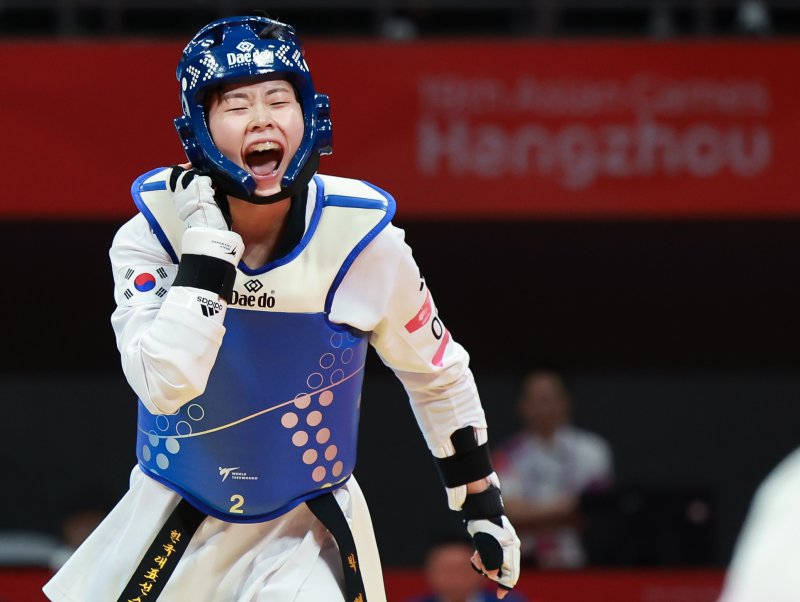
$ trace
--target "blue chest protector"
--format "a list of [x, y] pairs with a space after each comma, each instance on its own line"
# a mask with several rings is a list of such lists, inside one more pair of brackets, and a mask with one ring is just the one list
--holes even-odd
[[[226, 332], [205, 392], [172, 415], [152, 415], [139, 400], [137, 454], [142, 471], [180, 494], [203, 513], [231, 522], [259, 522], [275, 518], [299, 504], [343, 484], [354, 470], [360, 398], [369, 334], [327, 320], [336, 289], [357, 255], [387, 225], [395, 210], [392, 196], [361, 181], [317, 175], [309, 188], [315, 207], [301, 244], [287, 256], [256, 271], [239, 264], [233, 298], [225, 319]], [[178, 220], [163, 184], [169, 170], [156, 170], [142, 176], [132, 187], [135, 201], [168, 253], [177, 261], [183, 226]]]

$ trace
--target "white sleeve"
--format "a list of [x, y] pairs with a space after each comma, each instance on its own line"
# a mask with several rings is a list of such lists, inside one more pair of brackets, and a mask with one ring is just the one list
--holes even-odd
[[[124, 373], [131, 387], [151, 412], [161, 414], [174, 413], [183, 405], [203, 392], [225, 332], [222, 323], [227, 306], [224, 300], [207, 291], [188, 287], [170, 288], [178, 270], [151, 230], [141, 213], [124, 225], [115, 236], [110, 252], [115, 288], [116, 308], [111, 318]], [[214, 312], [202, 311], [203, 304], [214, 307]]]
[[389, 224], [359, 255], [348, 272], [335, 296], [331, 313], [332, 321], [349, 324], [362, 330], [371, 332], [371, 343], [384, 363], [394, 371], [408, 393], [414, 413], [428, 445], [435, 457], [445, 457], [455, 453], [449, 436], [456, 430], [468, 426], [476, 427], [480, 441], [485, 441], [485, 418], [469, 363], [469, 356], [462, 346], [455, 341], [438, 315], [433, 299], [400, 229]]
[[800, 600], [800, 573], [797, 560], [800, 555], [800, 506], [800, 448], [788, 456], [759, 487], [736, 545], [733, 558], [727, 572], [724, 590], [719, 602], [788, 602]]

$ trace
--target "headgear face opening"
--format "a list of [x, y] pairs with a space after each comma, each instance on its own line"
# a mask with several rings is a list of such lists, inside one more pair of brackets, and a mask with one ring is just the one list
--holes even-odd
[[[261, 16], [243, 16], [217, 20], [202, 28], [185, 47], [178, 65], [176, 75], [181, 88], [180, 96], [183, 114], [174, 121], [187, 156], [194, 168], [208, 173], [223, 192], [255, 204], [267, 204], [290, 196], [300, 191], [309, 181], [318, 167], [319, 155], [332, 153], [332, 129], [328, 95], [316, 93], [298, 40], [291, 26]], [[290, 161], [282, 178], [280, 192], [269, 196], [256, 195], [256, 183], [251, 174], [227, 157], [219, 150], [211, 137], [204, 103], [209, 91], [226, 84], [242, 82], [269, 76], [285, 79], [295, 86], [303, 112], [304, 134], [298, 149]], [[269, 29], [271, 37], [260, 37]]]

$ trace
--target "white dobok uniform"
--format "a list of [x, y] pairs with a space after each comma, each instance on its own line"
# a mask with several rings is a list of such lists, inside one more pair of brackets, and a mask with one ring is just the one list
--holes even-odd
[[[141, 212], [119, 229], [110, 251], [117, 304], [112, 320], [124, 372], [140, 403], [140, 411], [166, 423], [195, 402], [204, 391], [234, 315], [266, 316], [249, 311], [316, 311], [324, 303], [326, 320], [364, 334], [372, 346], [403, 383], [427, 445], [437, 458], [454, 454], [449, 437], [457, 429], [473, 425], [482, 443], [486, 438], [486, 423], [466, 353], [443, 326], [402, 231], [387, 222], [392, 212], [356, 252], [341, 252], [343, 268], [332, 272], [324, 266], [342, 245], [351, 245], [362, 237], [349, 235], [361, 211], [394, 202], [388, 195], [361, 181], [318, 175], [310, 182], [305, 207], [305, 232], [296, 250], [258, 271], [239, 263], [231, 305], [205, 290], [183, 286], [170, 288], [177, 272], [182, 224], [176, 225], [169, 193], [162, 189], [169, 170], [155, 170], [144, 176], [141, 198], [150, 190], [160, 190], [157, 202], [137, 200]], [[335, 541], [302, 502], [266, 522], [237, 523], [210, 516], [204, 519], [159, 598], [163, 602], [286, 602], [341, 601], [342, 568]], [[166, 519], [181, 498], [161, 481], [160, 469], [179, 460], [178, 447], [191, 443], [178, 435], [170, 441], [155, 433], [139, 433], [139, 463], [132, 471], [130, 489], [103, 522], [43, 589], [53, 601], [104, 602], [116, 600]], [[379, 557], [366, 504], [357, 483], [333, 458], [327, 469], [312, 473], [322, 488], [330, 486], [354, 533], [369, 602], [385, 602]], [[234, 356], [243, 367], [258, 372], [258, 364], [271, 358], [254, 357], [253, 348]], [[281, 419], [284, 428], [295, 427], [298, 417], [289, 411]], [[229, 474], [240, 466], [219, 465], [220, 475]], [[201, 404], [188, 414], [193, 420], [201, 418]], [[244, 463], [239, 478], [247, 479]], [[309, 388], [318, 386], [309, 375]]]
[[758, 488], [744, 526], [737, 542], [732, 561], [727, 574], [723, 593], [719, 602], [795, 602], [800, 600], [800, 572], [798, 562], [800, 555], [800, 465], [800, 449], [797, 449], [781, 462], [770, 474]]

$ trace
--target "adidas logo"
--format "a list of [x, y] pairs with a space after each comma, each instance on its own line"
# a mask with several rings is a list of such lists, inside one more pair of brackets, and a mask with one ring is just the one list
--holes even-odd
[[207, 317], [211, 317], [219, 313], [223, 309], [223, 305], [220, 303], [207, 298], [206, 297], [198, 296], [196, 299], [200, 305], [203, 315]]
[[210, 317], [220, 312], [219, 311], [219, 310], [205, 305], [201, 305], [201, 310], [204, 316], [209, 317]]

